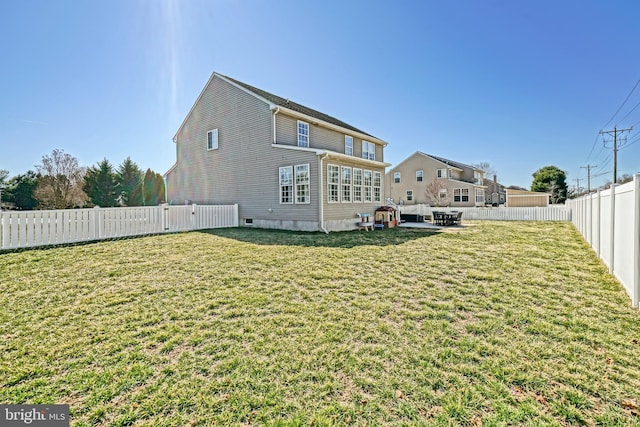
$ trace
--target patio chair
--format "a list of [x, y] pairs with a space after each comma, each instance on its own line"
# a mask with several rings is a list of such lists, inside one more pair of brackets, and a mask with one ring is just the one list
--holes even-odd
[[461, 224], [461, 220], [463, 212], [457, 212], [457, 215], [454, 221], [452, 222], [456, 225], [460, 225]]
[[433, 211], [432, 213], [433, 221], [435, 225], [440, 225], [440, 226], [444, 225], [445, 220], [445, 216], [444, 212], [437, 211]]

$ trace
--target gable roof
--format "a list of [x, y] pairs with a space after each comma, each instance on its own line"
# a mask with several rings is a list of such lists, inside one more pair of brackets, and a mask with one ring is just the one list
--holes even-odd
[[386, 142], [372, 135], [331, 116], [281, 97], [216, 72], [213, 72], [175, 134], [173, 138], [174, 142], [189, 118], [213, 79], [217, 77], [238, 88], [249, 93], [265, 102], [269, 104], [272, 109], [280, 107], [295, 114], [299, 114], [304, 117], [308, 117], [325, 123], [331, 126], [335, 126], [359, 134], [359, 137], [369, 137], [378, 142], [387, 145]]
[[236, 84], [278, 106], [286, 108], [334, 125], [378, 139], [372, 135], [369, 134], [334, 117], [297, 103], [263, 90], [239, 81], [230, 77], [218, 73], [218, 75]]
[[421, 154], [432, 158], [442, 163], [461, 169], [469, 168], [473, 170], [474, 170], [478, 169], [473, 166], [450, 160], [440, 157], [424, 153], [421, 152]]

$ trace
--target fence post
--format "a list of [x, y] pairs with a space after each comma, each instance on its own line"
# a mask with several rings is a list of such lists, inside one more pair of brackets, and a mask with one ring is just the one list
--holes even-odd
[[640, 300], [640, 224], [640, 174], [634, 174], [634, 189], [633, 196], [635, 200], [634, 225], [634, 255], [633, 257], [634, 261], [633, 296], [633, 307], [638, 308]]
[[600, 258], [601, 248], [600, 250], [601, 242], [601, 190], [602, 189], [598, 188], [597, 193], [597, 207], [596, 205], [597, 213], [597, 219], [596, 226], [597, 242], [596, 253], [599, 258]]
[[191, 221], [191, 230], [195, 230], [196, 228], [196, 203], [192, 204]]
[[9, 245], [9, 225], [8, 216], [4, 212], [0, 211], [0, 217], [1, 221], [0, 221], [2, 228], [2, 234], [0, 237], [0, 248], [5, 249], [3, 248], [7, 248]]
[[610, 271], [613, 275], [614, 271], [614, 261], [615, 239], [615, 202], [616, 184], [612, 183], [610, 188], [611, 192], [611, 198], [610, 217], [611, 215], [610, 230], [611, 235], [610, 242]]

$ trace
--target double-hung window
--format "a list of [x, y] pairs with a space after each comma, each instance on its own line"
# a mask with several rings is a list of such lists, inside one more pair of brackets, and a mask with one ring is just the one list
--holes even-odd
[[423, 180], [423, 171], [421, 170], [417, 170], [416, 173], [416, 181], [418, 182], [422, 182]]
[[381, 172], [373, 172], [373, 201], [377, 203], [381, 203]]
[[364, 170], [364, 202], [367, 203], [371, 203], [372, 201], [372, 171], [368, 170]]
[[394, 177], [394, 183], [400, 183], [401, 181], [401, 173], [399, 172], [394, 172], [393, 179]]
[[438, 169], [437, 172], [437, 178], [446, 178], [447, 176], [447, 169]]
[[362, 169], [354, 168], [353, 171], [353, 202], [362, 202]]
[[341, 169], [342, 174], [341, 175], [341, 186], [342, 190], [341, 195], [341, 201], [344, 203], [352, 201], [351, 195], [352, 187], [351, 188], [352, 182], [352, 176], [351, 178], [352, 168], [350, 167], [342, 166]]
[[280, 167], [279, 170], [280, 204], [293, 204], [293, 166], [287, 166], [285, 167]]
[[353, 139], [351, 136], [345, 135], [345, 154], [350, 156], [353, 155]]
[[364, 159], [375, 160], [375, 144], [366, 141], [362, 141], [362, 158]]
[[298, 134], [297, 132], [298, 138], [298, 146], [301, 147], [309, 147], [309, 124], [305, 122], [301, 121], [298, 121], [297, 124]]
[[295, 180], [296, 202], [303, 204], [310, 203], [310, 181], [309, 164], [303, 165], [295, 165]]
[[327, 192], [328, 202], [339, 202], [339, 189], [340, 177], [339, 166], [328, 164], [327, 167]]
[[207, 149], [210, 150], [218, 149], [218, 127], [207, 132]]
[[407, 190], [406, 193], [406, 200], [409, 201], [413, 201], [413, 191], [411, 190]]
[[484, 190], [483, 188], [477, 188], [475, 189], [476, 203], [484, 203], [485, 199], [485, 195]]
[[465, 188], [455, 188], [454, 191], [454, 202], [468, 202], [469, 200], [469, 189]]

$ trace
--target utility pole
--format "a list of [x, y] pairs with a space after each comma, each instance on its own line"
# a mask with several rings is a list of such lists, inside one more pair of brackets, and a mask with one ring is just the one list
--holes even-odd
[[618, 144], [618, 134], [621, 133], [630, 131], [634, 128], [632, 127], [625, 129], [618, 129], [614, 125], [614, 129], [611, 131], [600, 131], [599, 134], [606, 134], [613, 135], [613, 178], [612, 183], [615, 184], [617, 183], [617, 153], [620, 147]]
[[575, 178], [574, 181], [576, 181], [576, 196], [579, 196], [580, 190], [580, 183], [581, 179], [579, 178]]
[[588, 192], [590, 195], [590, 185], [591, 169], [597, 168], [599, 166], [595, 165], [597, 166], [589, 165], [589, 164], [586, 166], [581, 166], [580, 168], [588, 169], [587, 170], [587, 177], [588, 185], [587, 190], [588, 188]]

